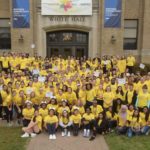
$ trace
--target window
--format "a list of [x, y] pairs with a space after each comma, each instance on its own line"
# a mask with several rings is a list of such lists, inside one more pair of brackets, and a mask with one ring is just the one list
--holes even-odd
[[87, 38], [86, 34], [78, 33], [76, 35], [77, 42], [86, 43], [87, 39]]
[[4, 50], [11, 49], [11, 35], [10, 32], [11, 34], [10, 27], [10, 22], [9, 24], [10, 20], [11, 19], [0, 19], [0, 49]]
[[137, 48], [137, 42], [138, 28], [138, 20], [125, 20], [124, 31], [124, 50], [136, 50]]

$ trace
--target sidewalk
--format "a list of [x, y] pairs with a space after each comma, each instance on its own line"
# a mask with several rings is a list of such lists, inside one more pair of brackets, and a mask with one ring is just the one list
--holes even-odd
[[68, 137], [61, 137], [61, 134], [59, 133], [56, 140], [49, 140], [48, 138], [48, 134], [44, 133], [43, 133], [32, 139], [31, 140], [27, 148], [27, 150], [60, 150], [109, 150], [109, 149], [105, 141], [103, 136], [97, 136], [97, 138], [93, 141], [89, 141], [88, 138], [83, 138], [82, 135], [80, 135], [77, 137], [72, 137], [74, 136]]

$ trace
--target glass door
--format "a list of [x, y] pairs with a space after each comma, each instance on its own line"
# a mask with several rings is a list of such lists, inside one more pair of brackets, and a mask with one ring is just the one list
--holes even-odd
[[68, 56], [72, 56], [72, 48], [70, 47], [68, 48], [63, 48], [63, 52], [62, 56], [65, 58], [68, 58]]
[[85, 48], [83, 47], [77, 47], [76, 50], [75, 54], [76, 52], [76, 57], [79, 58], [84, 57], [82, 56], [86, 56], [85, 53]]

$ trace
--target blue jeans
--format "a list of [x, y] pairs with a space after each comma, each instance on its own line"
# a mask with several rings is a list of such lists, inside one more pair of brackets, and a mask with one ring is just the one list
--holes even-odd
[[144, 126], [141, 130], [142, 134], [147, 134], [150, 130], [150, 126]]
[[136, 130], [138, 131], [131, 129], [133, 128], [128, 128], [127, 135], [128, 137], [132, 137], [134, 135], [140, 135], [141, 131], [140, 130]]
[[56, 124], [55, 123], [53, 124], [46, 124], [48, 132], [50, 135], [53, 134], [57, 133], [56, 132]]

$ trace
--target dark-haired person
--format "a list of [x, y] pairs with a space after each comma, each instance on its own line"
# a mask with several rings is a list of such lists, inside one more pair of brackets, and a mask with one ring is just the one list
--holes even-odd
[[8, 86], [4, 85], [3, 86], [3, 90], [1, 92], [2, 100], [3, 104], [2, 102], [3, 109], [6, 115], [6, 119], [9, 126], [13, 125], [11, 124], [13, 113], [13, 105], [12, 98], [11, 89], [8, 89]]
[[140, 135], [141, 134], [141, 130], [142, 122], [140, 116], [139, 110], [137, 109], [135, 109], [135, 110], [132, 117], [130, 117], [128, 121], [129, 121], [129, 127], [127, 133], [128, 137], [132, 137], [134, 135]]
[[86, 108], [90, 107], [93, 103], [94, 98], [96, 97], [96, 93], [94, 89], [93, 88], [92, 84], [91, 83], [87, 83], [89, 84], [86, 84]]
[[74, 109], [74, 111], [70, 118], [72, 122], [73, 134], [74, 136], [78, 136], [79, 131], [81, 124], [81, 120], [82, 118], [79, 112], [79, 108], [75, 108], [77, 109]]
[[107, 132], [108, 128], [108, 123], [106, 117], [105, 112], [100, 112], [102, 113], [99, 113], [98, 117], [95, 121], [93, 127], [93, 133], [90, 139], [89, 138], [90, 141], [95, 139], [96, 135], [99, 134], [105, 134]]
[[52, 140], [50, 139], [55, 140], [56, 139], [56, 135], [55, 135], [57, 127], [58, 127], [58, 118], [55, 114], [55, 108], [49, 108], [49, 113], [44, 119], [44, 125], [47, 130], [49, 134], [49, 139]]
[[127, 58], [127, 67], [130, 74], [133, 73], [133, 69], [136, 61], [135, 62], [135, 57], [131, 55], [130, 54]]
[[135, 89], [134, 91], [134, 87], [133, 84], [129, 84], [129, 88], [126, 93], [125, 98], [125, 104], [133, 104], [135, 106], [137, 98], [137, 95]]
[[142, 121], [142, 126], [141, 133], [147, 135], [149, 134], [150, 128], [150, 117], [149, 110], [147, 106], [144, 107], [142, 112], [140, 112], [140, 117]]
[[113, 132], [113, 130], [117, 125], [117, 121], [118, 117], [117, 112], [116, 114], [112, 106], [111, 105], [108, 109], [108, 111], [106, 113], [106, 117], [108, 121], [108, 128], [109, 132]]
[[103, 112], [103, 109], [101, 105], [98, 105], [98, 101], [94, 99], [93, 101], [93, 105], [91, 106], [90, 106], [92, 114], [93, 114], [95, 118], [97, 118], [99, 114], [99, 113]]
[[21, 90], [18, 92], [16, 92], [15, 89], [12, 93], [14, 105], [14, 108], [17, 115], [17, 121], [19, 125], [21, 123], [22, 115], [22, 111], [25, 100], [26, 96], [25, 98], [24, 92], [25, 91]]
[[95, 118], [93, 114], [92, 112], [91, 114], [91, 108], [86, 108], [86, 112], [83, 116], [82, 119], [84, 132], [83, 135], [83, 137], [89, 137], [90, 136], [90, 132]]
[[42, 131], [42, 116], [40, 115], [38, 110], [37, 109], [34, 113], [34, 115], [31, 120], [27, 127], [23, 127], [22, 130], [24, 133], [21, 137], [24, 138], [29, 137], [31, 134], [31, 137], [34, 137]]
[[67, 136], [69, 137], [71, 134], [70, 135], [70, 131], [72, 124], [72, 120], [71, 122], [70, 116], [68, 112], [69, 111], [64, 110], [62, 113], [62, 114], [59, 120], [59, 126], [61, 127], [62, 131], [62, 137]]

